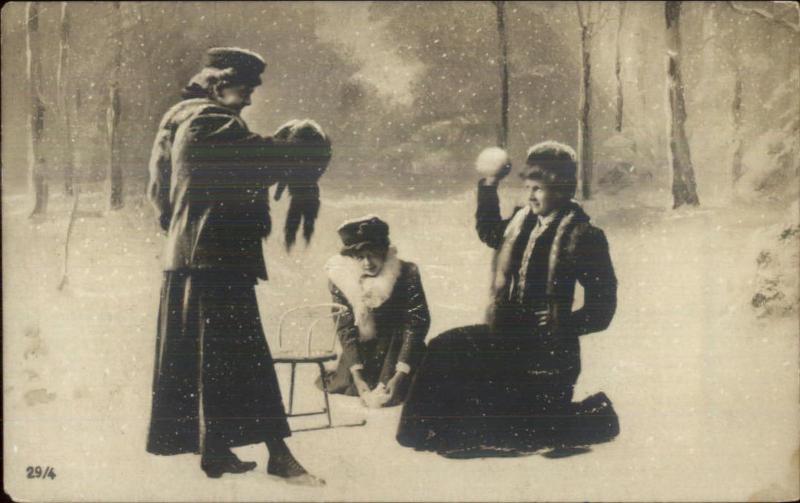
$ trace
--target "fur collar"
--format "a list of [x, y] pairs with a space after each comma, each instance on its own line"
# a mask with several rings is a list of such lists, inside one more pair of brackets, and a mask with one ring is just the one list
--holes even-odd
[[208, 98], [194, 98], [192, 99], [186, 99], [179, 102], [172, 106], [165, 114], [162, 119], [160, 126], [161, 129], [175, 129], [200, 109], [216, 104]]
[[[505, 230], [503, 242], [497, 253], [496, 262], [496, 271], [493, 279], [491, 296], [492, 300], [487, 311], [487, 323], [493, 324], [498, 302], [505, 302], [510, 294], [511, 279], [514, 265], [511, 260], [512, 251], [517, 241], [521, 238], [523, 223], [532, 211], [526, 206], [515, 213]], [[578, 203], [570, 202], [558, 215], [551, 225], [556, 225], [555, 236], [550, 249], [547, 272], [547, 292], [549, 296], [555, 292], [557, 279], [562, 263], [562, 255], [565, 251], [566, 245], [564, 237], [575, 225], [581, 223], [588, 223], [590, 219]]]
[[240, 112], [234, 109], [225, 106], [216, 101], [209, 98], [191, 98], [182, 100], [174, 105], [165, 113], [159, 126], [161, 129], [176, 130], [180, 125], [194, 116], [208, 109], [213, 109], [218, 112], [228, 113], [241, 121]]
[[376, 336], [375, 327], [372, 311], [382, 305], [390, 298], [401, 272], [401, 262], [397, 257], [397, 251], [394, 246], [390, 246], [385, 263], [379, 274], [374, 277], [364, 276], [358, 263], [355, 259], [337, 254], [330, 258], [325, 266], [328, 277], [333, 283], [344, 295], [352, 307], [356, 325], [359, 329], [359, 340], [370, 340]]

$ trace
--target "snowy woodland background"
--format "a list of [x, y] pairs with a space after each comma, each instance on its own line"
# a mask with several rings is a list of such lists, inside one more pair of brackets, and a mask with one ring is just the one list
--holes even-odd
[[[45, 499], [230, 501], [246, 499], [407, 500], [778, 500], [798, 497], [798, 279], [800, 163], [800, 15], [792, 2], [474, 2], [470, 3], [15, 2], [2, 9], [2, 131], [4, 459], [6, 490], [18, 498]], [[620, 414], [621, 437], [584, 455], [558, 460], [530, 457], [457, 461], [401, 449], [392, 439], [399, 409], [363, 412], [352, 398], [335, 397], [334, 419], [368, 418], [366, 427], [297, 434], [289, 442], [302, 461], [330, 482], [321, 492], [274, 483], [263, 472], [263, 445], [236, 450], [242, 458], [259, 460], [258, 472], [206, 481], [194, 456], [162, 458], [145, 454], [163, 235], [144, 196], [150, 150], [158, 122], [202, 63], [206, 48], [222, 45], [247, 47], [264, 55], [269, 67], [244, 116], [253, 130], [266, 135], [291, 118], [317, 119], [333, 140], [334, 158], [322, 182], [322, 211], [312, 244], [287, 254], [276, 231], [265, 246], [270, 281], [258, 287], [267, 336], [273, 346], [278, 315], [292, 306], [328, 300], [322, 264], [338, 247], [335, 229], [344, 219], [374, 212], [388, 221], [402, 258], [419, 263], [433, 316], [431, 334], [480, 320], [487, 297], [491, 253], [474, 235], [474, 159], [483, 147], [504, 143], [518, 166], [528, 146], [548, 138], [575, 145], [581, 157], [581, 202], [607, 235], [620, 282], [619, 311], [609, 331], [582, 339], [583, 368], [576, 399], [603, 389]], [[48, 481], [26, 479], [25, 466], [55, 466], [58, 477]], [[512, 175], [500, 191], [506, 214], [520, 197]], [[301, 398], [312, 408], [319, 399], [308, 374], [301, 375]], [[272, 205], [275, 223], [283, 224], [285, 200]]]

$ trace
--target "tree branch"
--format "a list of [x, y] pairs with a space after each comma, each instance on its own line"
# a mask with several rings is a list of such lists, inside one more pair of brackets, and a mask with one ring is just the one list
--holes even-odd
[[712, 42], [718, 38], [719, 37], [715, 34], [710, 36], [705, 39], [700, 43], [701, 47], [701, 51], [705, 49], [708, 44], [708, 43]]
[[792, 30], [796, 33], [800, 33], [800, 24], [796, 25], [786, 20], [778, 18], [771, 14], [763, 10], [753, 7], [744, 7], [737, 5], [732, 1], [728, 1], [727, 4], [735, 11], [745, 15], [749, 15], [754, 14]]
[[618, 2], [618, 16], [617, 37], [619, 38], [620, 34], [622, 30], [623, 23], [625, 16], [627, 4], [624, 0]]
[[577, 12], [579, 23], [582, 28], [586, 27], [583, 11], [581, 7], [581, 2], [579, 1], [575, 1]]
[[599, 30], [603, 28], [607, 23], [609, 19], [608, 15], [609, 9], [603, 7], [602, 3], [598, 2], [597, 6], [599, 14], [594, 22], [592, 22], [592, 26], [593, 30]]

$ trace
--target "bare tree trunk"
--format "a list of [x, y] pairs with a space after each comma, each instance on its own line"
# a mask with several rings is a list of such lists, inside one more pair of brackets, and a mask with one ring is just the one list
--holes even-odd
[[703, 40], [702, 51], [703, 82], [707, 83], [712, 81], [716, 73], [714, 48], [717, 37], [718, 39], [717, 29], [717, 25], [715, 17], [716, 11], [716, 5], [711, 2], [703, 3], [702, 40]]
[[[136, 8], [138, 40], [143, 49], [142, 54], [144, 62], [150, 62], [154, 51], [157, 46], [152, 40], [149, 40], [153, 27], [152, 20], [149, 24], [145, 14], [145, 7], [142, 3], [138, 3]], [[144, 116], [144, 125], [148, 130], [152, 130], [158, 123], [154, 124], [153, 109], [153, 99], [145, 99], [143, 114]], [[145, 75], [142, 83], [146, 96], [154, 96], [156, 92], [155, 89], [155, 80]], [[139, 193], [146, 196], [147, 192], [148, 182], [147, 177], [143, 177], [140, 187]], [[216, 9], [213, 13], [213, 17], [216, 18]]]
[[640, 26], [637, 37], [639, 48], [638, 52], [639, 60], [637, 66], [637, 88], [643, 113], [647, 116], [648, 112], [648, 99], [647, 72], [648, 66], [646, 63], [651, 56], [646, 36]]
[[665, 6], [667, 53], [667, 84], [670, 113], [669, 118], [669, 131], [670, 153], [673, 176], [672, 190], [674, 203], [672, 208], [677, 208], [685, 204], [692, 205], [699, 204], [688, 139], [685, 130], [685, 123], [687, 116], [684, 97], [684, 91], [680, 66], [681, 52], [681, 41], [679, 27], [681, 1], [666, 1]]
[[[742, 174], [743, 141], [742, 136], [742, 98], [743, 84], [740, 66], [738, 62], [734, 62], [734, 92], [731, 104], [734, 129], [734, 136], [733, 140], [735, 145], [732, 163], [732, 179], [735, 184], [738, 181]], [[732, 56], [736, 59], [736, 54]]]
[[70, 214], [64, 245], [64, 257], [62, 274], [62, 278], [57, 288], [59, 291], [63, 290], [68, 283], [68, 279], [69, 247], [76, 217], [79, 200], [79, 191], [76, 190], [74, 196], [73, 203]]
[[73, 195], [74, 161], [74, 153], [71, 123], [71, 113], [67, 90], [67, 84], [69, 80], [69, 54], [70, 48], [69, 44], [70, 16], [67, 2], [62, 2], [61, 7], [60, 41], [59, 52], [59, 64], [57, 72], [57, 85], [59, 100], [59, 106], [64, 119], [64, 141], [63, 158], [64, 190], [67, 195]]
[[[653, 87], [651, 73], [651, 63], [653, 50], [650, 40], [650, 34], [645, 32], [645, 28], [647, 20], [645, 10], [649, 4], [643, 3], [638, 3], [631, 6], [634, 10], [629, 22], [634, 22], [636, 35], [636, 52], [637, 60], [635, 65], [636, 71], [636, 90], [638, 101], [637, 123], [635, 132], [637, 137], [636, 145], [637, 151], [641, 153], [641, 161], [652, 170], [658, 166], [661, 159], [656, 152], [662, 152], [663, 129], [654, 127], [652, 119], [651, 102], [649, 95]], [[637, 107], [632, 107], [628, 111], [637, 111]]]
[[109, 91], [109, 101], [106, 115], [108, 138], [109, 171], [110, 191], [110, 209], [120, 209], [123, 205], [123, 184], [122, 169], [119, 157], [118, 130], [120, 111], [120, 103], [119, 88], [122, 54], [122, 23], [120, 5], [120, 1], [114, 1], [113, 6], [114, 11], [113, 30], [113, 42], [115, 46], [115, 54]]
[[46, 110], [42, 97], [41, 40], [39, 33], [39, 19], [40, 9], [39, 2], [28, 2], [26, 6], [26, 74], [28, 82], [30, 106], [29, 126], [30, 130], [29, 157], [29, 167], [32, 185], [35, 197], [35, 204], [30, 216], [40, 215], [46, 213], [48, 197], [47, 168], [46, 161], [42, 147], [42, 140]]
[[579, 165], [579, 178], [582, 199], [587, 200], [591, 198], [591, 190], [593, 159], [592, 151], [590, 118], [591, 104], [591, 28], [583, 14], [580, 4], [577, 5], [581, 30], [581, 42], [580, 46], [581, 60], [581, 96], [578, 121], [579, 131], [578, 147]]
[[[499, 61], [501, 85], [501, 114], [497, 142], [500, 147], [507, 148], [508, 138], [509, 89], [508, 50], [508, 37], [506, 27], [505, 0], [493, 1], [496, 8], [496, 14], [498, 38], [499, 42]], [[496, 274], [499, 254], [495, 250], [492, 257], [491, 266], [491, 282]]]
[[784, 28], [786, 28], [796, 33], [800, 33], [800, 23], [795, 24], [794, 22], [779, 16], [778, 18], [773, 14], [760, 8], [756, 3], [756, 7], [746, 7], [733, 1], [728, 1], [727, 3], [734, 11], [747, 15], [753, 15], [772, 22]]
[[506, 26], [505, 1], [501, 0], [495, 2], [497, 18], [497, 27], [499, 40], [500, 58], [501, 94], [501, 120], [500, 129], [498, 133], [498, 143], [501, 147], [506, 148], [508, 139], [509, 87], [508, 52], [508, 40]]
[[616, 117], [615, 126], [617, 132], [621, 132], [623, 125], [623, 86], [621, 72], [622, 72], [621, 57], [621, 34], [626, 8], [626, 3], [622, 0], [619, 4], [619, 17], [617, 29], [616, 40], [615, 66], [616, 88]]

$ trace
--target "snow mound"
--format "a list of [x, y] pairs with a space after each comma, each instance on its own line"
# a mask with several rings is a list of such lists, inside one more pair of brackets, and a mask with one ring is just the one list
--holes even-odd
[[766, 236], [764, 240], [767, 244], [759, 253], [756, 259], [757, 268], [756, 283], [756, 292], [753, 296], [751, 302], [759, 317], [772, 316], [788, 316], [797, 313], [800, 300], [800, 293], [798, 282], [798, 268], [800, 264], [800, 206], [796, 200], [791, 206], [783, 223], [771, 227], [765, 232]]

